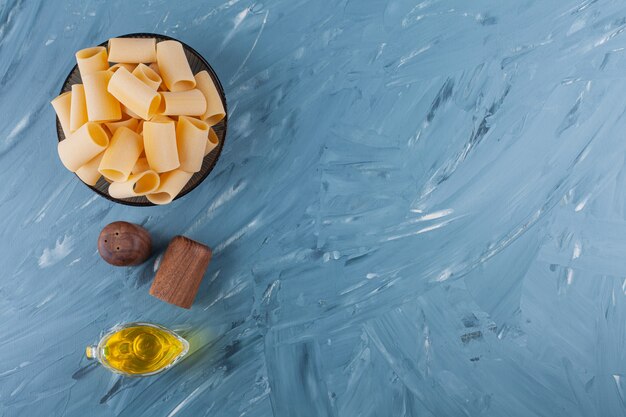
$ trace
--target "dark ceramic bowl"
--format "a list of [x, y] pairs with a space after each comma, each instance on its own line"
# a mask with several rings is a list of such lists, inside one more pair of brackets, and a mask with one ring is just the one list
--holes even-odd
[[[228, 113], [226, 100], [223, 88], [215, 72], [205, 59], [195, 50], [183, 42], [179, 41], [183, 45], [185, 53], [194, 74], [199, 72], [205, 70], [209, 73], [213, 80], [222, 100], [226, 115], [222, 121], [213, 127], [213, 128], [219, 139], [219, 144], [212, 152], [205, 156], [201, 170], [195, 173], [175, 199], [182, 197], [196, 188], [199, 184], [203, 182], [213, 169], [221, 153], [226, 138]], [[86, 184], [92, 191], [116, 203], [133, 206], [153, 206], [154, 204], [149, 201], [144, 196], [121, 199], [111, 197], [108, 192], [109, 184], [102, 176], [94, 186], [90, 186]], [[81, 77], [77, 65], [75, 65], [68, 75], [64, 82], [60, 93], [70, 91], [72, 85], [82, 83]], [[121, 36], [121, 37], [144, 38], [156, 38], [157, 42], [167, 40], [178, 40], [164, 35], [149, 33], [134, 33]], [[56, 126], [58, 141], [64, 140], [65, 136], [63, 132], [58, 117], [56, 121]], [[108, 40], [99, 45], [107, 47]]]

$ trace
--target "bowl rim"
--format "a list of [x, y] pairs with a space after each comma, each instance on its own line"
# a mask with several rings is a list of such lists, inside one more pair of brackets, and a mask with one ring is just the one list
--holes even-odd
[[[221, 146], [218, 147], [216, 155], [212, 163], [194, 185], [188, 189], [179, 193], [172, 201], [178, 200], [197, 188], [208, 176], [213, 170], [220, 156], [223, 149], [227, 134], [228, 122], [228, 113], [227, 102], [225, 92], [221, 82], [214, 69], [200, 53], [186, 43], [178, 39], [162, 34], [147, 32], [136, 32], [117, 36], [117, 38], [138, 38], [153, 37], [165, 40], [173, 40], [181, 43], [185, 49], [189, 50], [207, 69], [213, 80], [216, 84], [224, 109], [225, 115], [223, 119], [223, 137], [221, 141]], [[149, 201], [142, 202], [130, 201], [115, 198], [93, 186], [86, 184], [74, 173], [80, 182], [92, 191], [108, 200], [118, 204], [137, 207], [145, 207], [160, 206]], [[69, 71], [61, 86], [59, 94], [65, 93], [64, 88], [69, 82], [71, 76], [77, 69], [78, 65], [76, 63]], [[60, 123], [58, 118], [55, 114], [57, 129], [57, 143], [65, 139], [60, 139], [58, 127]], [[99, 46], [107, 46], [109, 39], [97, 45]]]

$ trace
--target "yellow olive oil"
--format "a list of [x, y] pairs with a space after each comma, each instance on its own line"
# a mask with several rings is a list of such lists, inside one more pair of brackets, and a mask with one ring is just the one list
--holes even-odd
[[182, 341], [169, 331], [157, 327], [146, 325], [138, 325], [121, 329], [113, 333], [100, 345], [102, 349], [102, 361], [112, 368], [124, 373], [134, 375], [148, 374], [164, 368], [173, 363], [186, 348]]

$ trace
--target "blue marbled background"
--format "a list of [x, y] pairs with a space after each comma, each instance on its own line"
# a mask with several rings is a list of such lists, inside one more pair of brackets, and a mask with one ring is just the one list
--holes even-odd
[[[622, 1], [451, 1], [357, 0], [189, 1], [70, 1], [0, 0], [0, 416], [190, 416], [320, 417], [395, 416], [622, 416], [626, 414], [626, 6]], [[188, 196], [167, 207], [135, 208], [115, 205], [95, 195], [63, 169], [56, 155], [53, 111], [50, 104], [72, 64], [73, 52], [120, 34], [142, 31], [157, 32], [180, 38], [205, 55], [222, 79], [231, 109], [229, 135], [219, 164], [206, 182]], [[95, 243], [101, 227], [116, 219], [141, 223], [152, 232], [160, 253], [173, 235], [183, 234], [213, 246], [216, 254], [190, 312], [167, 305], [147, 295], [159, 254], [139, 268], [114, 269], [99, 258]], [[83, 359], [84, 347], [115, 323], [144, 319], [187, 330], [195, 347], [192, 356], [166, 374], [146, 379], [121, 379]]]

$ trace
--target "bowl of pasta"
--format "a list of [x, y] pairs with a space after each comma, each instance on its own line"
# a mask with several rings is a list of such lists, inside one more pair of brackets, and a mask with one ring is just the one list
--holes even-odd
[[133, 33], [110, 39], [97, 46], [83, 49], [75, 53], [76, 63], [65, 80], [58, 97], [50, 101], [57, 115], [56, 122], [59, 157], [63, 165], [94, 192], [116, 203], [133, 206], [150, 206], [167, 204], [189, 193], [205, 180], [216, 164], [225, 142], [228, 121], [226, 100], [223, 88], [214, 70], [198, 52], [183, 42], [164, 35], [148, 33]]

